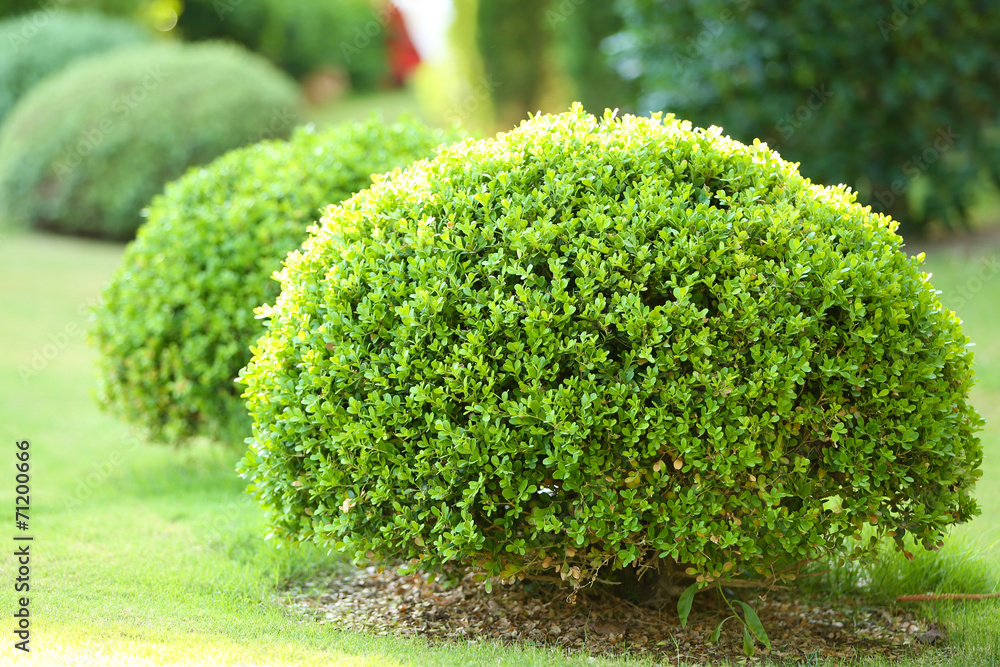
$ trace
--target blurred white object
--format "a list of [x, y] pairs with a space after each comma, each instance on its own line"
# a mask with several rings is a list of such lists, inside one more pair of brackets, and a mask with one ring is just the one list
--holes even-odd
[[448, 57], [447, 35], [455, 14], [452, 0], [391, 0], [393, 4], [400, 10], [410, 37], [423, 62], [440, 62]]

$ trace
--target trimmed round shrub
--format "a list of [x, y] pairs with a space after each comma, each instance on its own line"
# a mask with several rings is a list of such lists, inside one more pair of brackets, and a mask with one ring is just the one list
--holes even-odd
[[319, 218], [323, 206], [343, 200], [372, 183], [371, 176], [431, 155], [435, 146], [458, 138], [454, 132], [432, 129], [412, 120], [390, 125], [374, 119], [318, 133], [303, 127], [287, 142], [267, 142], [234, 151], [170, 184], [150, 207], [148, 220], [126, 252], [121, 267], [106, 288], [97, 315], [93, 338], [100, 353], [100, 401], [125, 419], [145, 427], [161, 440], [176, 442], [198, 435], [242, 445], [251, 426], [234, 378], [250, 358], [250, 346], [263, 331], [252, 309], [277, 297], [279, 285], [272, 277], [285, 255], [303, 242], [308, 224]]
[[144, 29], [128, 21], [92, 13], [50, 11], [36, 13], [0, 22], [0, 97], [0, 124], [20, 97], [46, 76], [63, 68], [76, 59], [149, 40], [149, 35]]
[[267, 138], [287, 136], [298, 119], [299, 92], [293, 82], [261, 58], [231, 46], [210, 44], [202, 45], [163, 45], [124, 49], [82, 61], [45, 80], [21, 100], [0, 130], [0, 217], [12, 224], [119, 240], [131, 239], [142, 220], [140, 213], [156, 193], [191, 166], [206, 163], [228, 150]]
[[857, 204], [851, 191], [814, 185], [762, 143], [749, 146], [673, 118], [591, 117], [578, 106], [567, 114], [537, 117], [492, 140], [459, 143], [328, 210], [319, 229], [287, 262], [277, 303], [258, 312], [270, 322], [241, 378], [254, 422], [252, 445], [241, 467], [279, 540], [316, 542], [347, 551], [357, 559], [404, 559], [423, 569], [462, 567], [502, 578], [555, 572], [578, 583], [626, 567], [682, 568], [708, 579], [773, 576], [780, 568], [827, 556], [862, 557], [885, 535], [935, 547], [948, 527], [979, 512], [971, 493], [983, 456], [976, 432], [983, 422], [968, 402], [972, 356], [956, 315], [942, 306], [916, 258], [904, 254], [892, 220]]

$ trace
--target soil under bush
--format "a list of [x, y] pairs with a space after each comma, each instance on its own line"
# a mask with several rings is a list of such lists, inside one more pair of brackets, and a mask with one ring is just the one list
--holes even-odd
[[[553, 584], [523, 582], [495, 587], [491, 595], [469, 577], [450, 588], [421, 574], [400, 575], [392, 568], [379, 573], [373, 566], [352, 573], [290, 588], [280, 595], [282, 602], [307, 620], [382, 635], [422, 636], [434, 642], [471, 642], [498, 641], [505, 644], [534, 644], [599, 655], [643, 654], [678, 664], [699, 664], [742, 657], [742, 632], [737, 622], [730, 620], [716, 645], [706, 640], [728, 611], [723, 603], [711, 593], [699, 595], [686, 629], [680, 628], [675, 599], [658, 610], [638, 606], [611, 595], [586, 589], [574, 597], [572, 590]], [[925, 649], [944, 640], [944, 630], [924, 621], [909, 610], [878, 608], [843, 600], [834, 602], [785, 590], [774, 590], [767, 594], [742, 590], [743, 599], [755, 607], [772, 641], [771, 651], [759, 646], [757, 655], [790, 662], [814, 658], [849, 658], [877, 655], [893, 658]]]

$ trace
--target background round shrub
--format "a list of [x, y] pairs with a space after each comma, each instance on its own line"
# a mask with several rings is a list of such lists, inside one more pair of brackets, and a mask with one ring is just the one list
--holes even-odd
[[133, 45], [149, 40], [147, 31], [131, 22], [94, 13], [78, 12], [44, 11], [0, 22], [0, 63], [0, 123], [5, 118], [20, 97], [46, 76], [63, 68], [75, 60], [128, 45]]
[[980, 418], [968, 402], [972, 357], [957, 316], [942, 306], [915, 258], [901, 252], [894, 221], [856, 204], [850, 191], [813, 185], [762, 143], [751, 147], [672, 118], [592, 118], [578, 106], [568, 114], [538, 117], [495, 139], [458, 144], [329, 210], [317, 232], [287, 262], [277, 303], [259, 311], [270, 323], [242, 377], [254, 425], [253, 443], [241, 467], [279, 538], [337, 546], [357, 558], [409, 559], [419, 567], [463, 566], [505, 577], [555, 571], [579, 582], [601, 570], [648, 565], [678, 566], [708, 578], [772, 575], [774, 568], [828, 556], [860, 557], [874, 548], [861, 529], [935, 546], [947, 527], [979, 512], [971, 493], [981, 463]]
[[318, 133], [302, 127], [289, 142], [266, 142], [232, 152], [170, 184], [150, 207], [148, 220], [126, 252], [123, 263], [105, 291], [93, 336], [100, 353], [101, 387], [99, 393], [104, 405], [132, 422], [145, 426], [161, 439], [176, 442], [198, 434], [241, 445], [250, 432], [250, 423], [234, 379], [250, 358], [250, 346], [263, 331], [252, 309], [275, 298], [281, 287], [272, 277], [287, 253], [302, 244], [309, 224], [320, 217], [322, 207], [342, 200], [371, 184], [371, 176], [431, 155], [437, 145], [457, 138], [456, 132], [433, 129], [413, 120], [387, 125], [374, 119]]
[[141, 221], [140, 212], [165, 183], [182, 175], [189, 166], [206, 163], [230, 149], [267, 138], [288, 135], [298, 119], [299, 94], [294, 82], [259, 57], [230, 46], [214, 44], [192, 46], [167, 44], [119, 50], [84, 60], [43, 81], [19, 102], [0, 131], [0, 218], [11, 224], [114, 239], [131, 239]]

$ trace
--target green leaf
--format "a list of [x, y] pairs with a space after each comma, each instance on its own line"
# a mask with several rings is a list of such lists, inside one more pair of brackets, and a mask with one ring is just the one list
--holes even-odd
[[771, 646], [768, 636], [764, 627], [758, 616], [751, 606], [742, 601], [737, 601], [744, 610], [745, 620], [745, 627], [752, 631], [754, 636], [770, 650]]
[[744, 625], [743, 648], [743, 652], [747, 657], [751, 657], [754, 655], [755, 651], [753, 639], [746, 625]]
[[677, 608], [682, 627], [685, 627], [692, 607], [694, 595], [698, 590], [700, 586], [697, 582], [689, 586], [681, 595], [678, 601]]
[[709, 639], [709, 643], [717, 643], [720, 637], [722, 629], [725, 623], [735, 616], [728, 616], [721, 621], [711, 635]]

